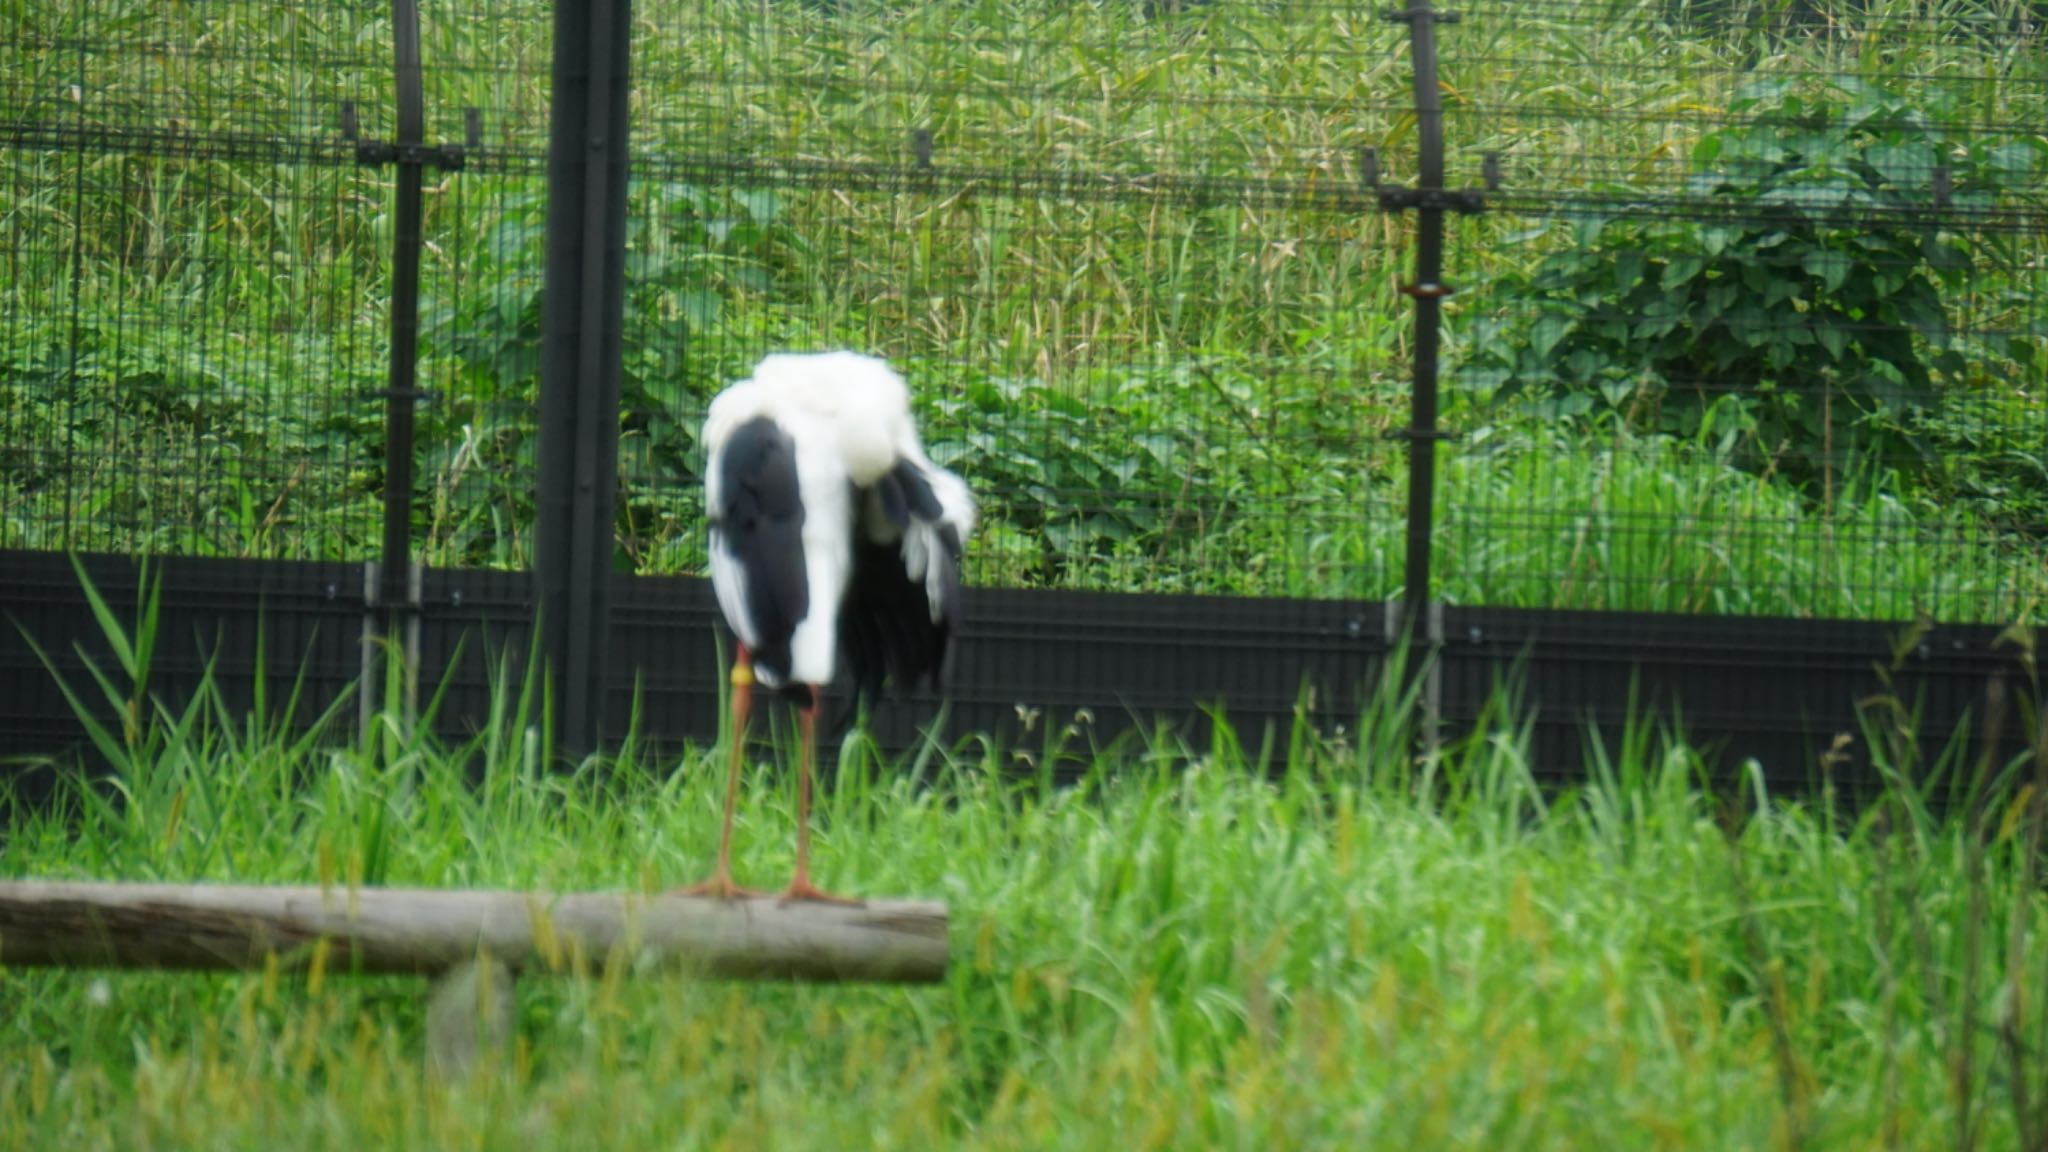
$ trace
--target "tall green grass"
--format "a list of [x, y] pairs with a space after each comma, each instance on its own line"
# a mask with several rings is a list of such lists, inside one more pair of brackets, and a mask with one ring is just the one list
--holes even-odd
[[2037, 618], [2048, 599], [2048, 555], [2023, 536], [1994, 530], [1959, 511], [1906, 500], [1876, 483], [1848, 486], [1822, 508], [1768, 477], [1737, 467], [1725, 449], [1615, 431], [1605, 444], [1549, 431], [1500, 432], [1482, 427], [1479, 442], [1450, 459], [1438, 498], [1437, 553], [1442, 595], [1451, 602], [1544, 607], [1903, 620], [1919, 617], [1990, 622]]
[[[1058, 717], [1028, 758], [976, 738], [921, 750], [922, 771], [851, 744], [840, 786], [821, 803], [814, 860], [826, 884], [861, 893], [942, 897], [952, 906], [953, 966], [943, 986], [915, 989], [717, 984], [621, 967], [522, 983], [517, 1044], [452, 1085], [426, 1075], [420, 981], [283, 970], [224, 976], [0, 970], [0, 1147], [525, 1147], [600, 1140], [605, 1147], [1351, 1147], [2020, 1148], [2048, 1135], [2048, 899], [2041, 886], [2048, 747], [2008, 764], [1987, 762], [1963, 741], [1923, 749], [1880, 708], [1857, 744], [1892, 787], [1863, 811], [1766, 794], [1757, 771], [1717, 794], [1684, 742], [1645, 724], [1592, 755], [1582, 787], [1543, 791], [1530, 779], [1525, 726], [1506, 695], [1438, 758], [1413, 759], [1416, 702], [1397, 673], [1338, 731], [1236, 732], [1224, 721], [1205, 745], [1166, 732], [1094, 749], [1084, 719]], [[190, 706], [172, 706], [131, 682], [123, 660], [97, 731], [115, 772], [99, 789], [71, 782], [46, 811], [11, 811], [0, 876], [654, 889], [698, 878], [715, 847], [723, 775], [714, 749], [655, 755], [632, 743], [612, 759], [549, 772], [528, 732], [545, 718], [534, 694], [506, 683], [488, 730], [452, 746], [383, 713], [366, 740], [226, 708], [211, 681]], [[791, 865], [790, 781], [773, 757], [748, 770], [735, 843], [739, 875], [769, 884]], [[1939, 771], [1965, 782], [1945, 816], [1919, 781]], [[147, 628], [115, 646], [146, 668]], [[1064, 785], [1046, 770], [1057, 758], [1080, 772]]]

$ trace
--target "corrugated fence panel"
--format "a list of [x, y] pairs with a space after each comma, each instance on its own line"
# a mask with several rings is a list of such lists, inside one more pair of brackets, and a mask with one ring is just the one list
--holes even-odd
[[716, 604], [708, 580], [684, 577], [637, 577], [615, 575], [612, 587], [613, 622], [608, 657], [611, 669], [605, 716], [606, 741], [614, 746], [624, 736], [638, 699], [641, 734], [657, 742], [687, 739], [707, 744], [718, 736], [720, 687], [723, 676], [718, 643], [731, 650], [731, 636], [718, 637]]
[[[1242, 738], [1253, 743], [1264, 724], [1288, 721], [1305, 682], [1317, 688], [1311, 702], [1319, 716], [1337, 723], [1355, 710], [1365, 677], [1376, 670], [1385, 647], [1380, 635], [1380, 604], [972, 589], [952, 668], [942, 742], [979, 731], [1006, 745], [1042, 746], [1045, 725], [1066, 726], [1088, 711], [1079, 742], [1104, 742], [1158, 714], [1189, 721], [1196, 739], [1206, 739], [1207, 719], [1194, 711], [1203, 704], [1223, 705]], [[681, 577], [618, 577], [614, 587], [613, 674], [606, 724], [613, 741], [623, 736], [637, 690], [641, 733], [650, 738], [710, 741], [717, 735], [722, 644], [730, 652], [708, 581]], [[888, 749], [913, 747], [940, 712], [941, 699], [925, 691], [883, 703], [870, 718], [871, 732]]]
[[465, 738], [477, 734], [490, 719], [493, 688], [502, 678], [508, 685], [523, 687], [533, 644], [534, 601], [532, 575], [517, 571], [428, 569], [421, 579], [420, 642], [422, 702], [439, 697], [433, 717], [438, 731], [451, 738]]

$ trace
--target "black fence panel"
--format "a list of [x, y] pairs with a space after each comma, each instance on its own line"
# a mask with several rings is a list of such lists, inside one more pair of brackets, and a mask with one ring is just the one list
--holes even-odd
[[[1999, 721], [1992, 749], [1999, 763], [2030, 746], [2021, 704], [2030, 688], [2018, 647], [1992, 628], [1783, 619], [1739, 621], [1665, 614], [1452, 607], [1441, 614], [1440, 668], [1433, 691], [1447, 741], [1469, 731], [1496, 690], [1511, 683], [1532, 724], [1531, 769], [1544, 782], [1563, 785], [1584, 778], [1588, 740], [1617, 749], [1629, 721], [1678, 722], [1720, 780], [1753, 758], [1774, 791], [1797, 795], [1819, 786], [1824, 755], [1834, 787], [1850, 799], [1876, 791], [1868, 735], [1887, 738], [1883, 707], [1868, 732], [1858, 717], [1887, 695], [1917, 717], [1915, 774], [1924, 776], [1952, 738], [1967, 740], [1973, 768], [1987, 714]], [[985, 734], [1019, 771], [1056, 748], [1079, 759], [1119, 738], [1143, 740], [1163, 726], [1199, 753], [1209, 739], [1212, 706], [1247, 748], [1286, 739], [1299, 716], [1325, 737], [1340, 738], [1389, 667], [1389, 603], [975, 589], [947, 692], [886, 700], [870, 718], [869, 731], [885, 749], [900, 753], [933, 738], [942, 748]], [[353, 689], [362, 666], [366, 566], [355, 564], [174, 558], [149, 562], [148, 578], [163, 589], [148, 690], [175, 712], [210, 669], [231, 711], [250, 708], [260, 674], [273, 709], [302, 681], [302, 724]], [[46, 760], [86, 750], [83, 730], [29, 636], [114, 733], [120, 720], [85, 674], [84, 657], [125, 684], [68, 556], [14, 551], [0, 553], [0, 600], [10, 618], [0, 637], [0, 742], [16, 760], [6, 777], [31, 800], [48, 787]], [[616, 749], [631, 731], [665, 755], [718, 739], [724, 670], [721, 629], [709, 583], [699, 578], [615, 576], [606, 745]], [[444, 739], [468, 740], [492, 724], [494, 695], [509, 705], [526, 682], [535, 620], [531, 578], [523, 573], [435, 569], [423, 573], [417, 648], [421, 704]], [[123, 556], [83, 557], [93, 584], [123, 624], [136, 620], [143, 566]], [[1988, 685], [2001, 677], [2009, 697], [2002, 710], [1987, 705]], [[343, 707], [335, 735], [353, 733], [358, 711]]]
[[[869, 731], [886, 750], [904, 751], [931, 737], [946, 745], [983, 733], [1003, 748], [1042, 752], [1049, 738], [1081, 753], [1163, 723], [1199, 747], [1210, 737], [1210, 706], [1250, 745], [1285, 736], [1297, 713], [1330, 733], [1349, 724], [1385, 663], [1387, 611], [1382, 603], [973, 589], [946, 693], [886, 699], [869, 719]], [[302, 722], [358, 685], [367, 607], [365, 565], [171, 558], [148, 564], [162, 603], [149, 691], [172, 709], [183, 706], [210, 667], [231, 710], [251, 707], [260, 673], [272, 702], [282, 700], [300, 675], [314, 711], [300, 710]], [[708, 744], [718, 739], [727, 646], [709, 583], [701, 578], [615, 576], [606, 743], [616, 749], [631, 732], [653, 745]], [[16, 757], [94, 756], [78, 718], [29, 642], [43, 646], [101, 723], [119, 724], [84, 675], [78, 646], [105, 671], [118, 668], [67, 556], [41, 552], [0, 552], [0, 599], [18, 624], [0, 637], [0, 687], [7, 689], [0, 738]], [[480, 570], [428, 570], [422, 573], [417, 638], [411, 640], [418, 666], [418, 706], [443, 738], [462, 741], [486, 730], [495, 700], [509, 706], [528, 685], [535, 615], [531, 576]], [[84, 569], [126, 628], [135, 626], [142, 565], [124, 556], [89, 556]], [[338, 739], [353, 731], [359, 710], [345, 707], [336, 720]], [[18, 775], [21, 789], [33, 796], [43, 785]], [[540, 723], [538, 684], [530, 721]]]
[[[1209, 738], [1211, 705], [1253, 746], [1269, 731], [1283, 738], [1299, 704], [1310, 721], [1329, 731], [1351, 722], [1386, 655], [1385, 608], [1381, 603], [971, 589], [946, 691], [889, 697], [868, 716], [868, 732], [888, 751], [906, 751], [930, 737], [945, 746], [979, 733], [1006, 750], [1043, 751], [1048, 733], [1082, 752], [1164, 720], [1198, 747]], [[721, 693], [731, 649], [708, 581], [697, 577], [615, 577], [606, 746], [619, 747], [631, 728], [646, 741], [711, 743], [720, 733]], [[443, 726], [471, 724], [482, 717], [481, 676], [466, 665], [444, 707]], [[524, 641], [527, 602], [493, 597], [488, 629], [509, 647]], [[432, 573], [428, 580], [427, 611], [438, 615], [447, 595], [436, 587], [476, 573]], [[429, 624], [428, 634], [451, 637], [484, 620]], [[465, 611], [476, 612], [483, 601], [466, 589]], [[838, 715], [848, 702], [836, 693], [827, 704]]]
[[[516, 707], [534, 666], [535, 588], [531, 574], [478, 569], [429, 569], [421, 573], [417, 635], [418, 703], [441, 736], [455, 741], [480, 735], [492, 716], [494, 702]], [[529, 696], [537, 721], [543, 685], [536, 681]]]
[[[364, 568], [340, 562], [279, 561], [259, 562], [183, 557], [141, 561], [121, 555], [82, 555], [78, 561], [126, 639], [135, 639], [151, 589], [161, 589], [146, 680], [148, 698], [177, 715], [193, 702], [194, 691], [209, 673], [231, 715], [241, 718], [254, 706], [261, 679], [271, 714], [280, 719], [297, 691], [296, 721], [307, 723], [344, 696], [358, 676], [363, 642]], [[21, 797], [32, 801], [46, 791], [51, 779], [47, 758], [61, 758], [84, 743], [85, 731], [58, 682], [60, 678], [117, 740], [123, 737], [123, 723], [87, 667], [87, 660], [131, 698], [133, 681], [120, 665], [112, 639], [91, 607], [70, 556], [60, 553], [0, 551], [0, 747], [14, 764], [3, 773]]]
[[615, 748], [637, 716], [642, 734], [656, 741], [688, 739], [707, 744], [719, 735], [721, 690], [726, 677], [720, 646], [729, 660], [732, 638], [719, 632], [718, 611], [708, 580], [692, 577], [637, 577], [620, 575], [613, 577], [611, 642], [608, 651], [609, 693], [604, 712], [608, 744]]
[[[1999, 763], [2031, 746], [2019, 702], [2029, 687], [2020, 645], [2000, 642], [2001, 628], [1790, 619], [1723, 619], [1675, 614], [1460, 608], [1443, 612], [1442, 697], [1447, 731], [1467, 730], [1494, 688], [1513, 683], [1533, 722], [1532, 767], [1547, 782], [1583, 779], [1592, 740], [1617, 753], [1631, 721], [1668, 726], [1704, 755], [1709, 773], [1725, 783], [1746, 760], [1754, 760], [1773, 790], [1796, 794], [1818, 789], [1826, 773], [1843, 796], [1872, 796], [1880, 786], [1868, 742], [1894, 732], [1887, 698], [1916, 717], [1918, 758], [1904, 765], [1915, 778], [1926, 776], [1952, 738], [1966, 741], [1965, 770], [1975, 770], [1987, 713], [1999, 724], [1990, 750]], [[1988, 704], [1993, 678], [2003, 680], [2007, 704]]]

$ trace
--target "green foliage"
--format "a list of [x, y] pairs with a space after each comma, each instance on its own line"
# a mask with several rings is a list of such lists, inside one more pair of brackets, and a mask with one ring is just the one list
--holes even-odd
[[1488, 291], [1518, 311], [1475, 323], [1463, 384], [1556, 420], [1610, 411], [1636, 426], [1685, 438], [1738, 437], [1746, 466], [1788, 477], [1813, 495], [1870, 463], [1899, 472], [1921, 489], [1944, 478], [1940, 414], [1976, 389], [2016, 389], [2039, 377], [2040, 332], [1959, 340], [1945, 300], [1961, 296], [1999, 253], [1988, 241], [1942, 230], [1932, 191], [1937, 165], [1952, 173], [1954, 210], [1987, 212], [2027, 188], [2048, 163], [2048, 141], [1944, 134], [1928, 111], [1870, 85], [1842, 79], [1822, 87], [1770, 79], [1748, 85], [1729, 108], [1737, 122], [1703, 136], [1695, 146], [1689, 191], [1708, 214], [1704, 220], [1595, 214], [1578, 220], [1568, 246], [1494, 280]]
[[[1078, 392], [1013, 380], [985, 379], [972, 382], [958, 394], [927, 398], [928, 426], [940, 432], [926, 447], [936, 462], [969, 473], [997, 516], [1032, 540], [1028, 552], [1012, 573], [1030, 583], [1057, 584], [1063, 571], [1111, 556], [1121, 544], [1156, 544], [1176, 514], [1171, 495], [1179, 490], [1181, 504], [1208, 498], [1214, 479], [1190, 442], [1199, 436], [1187, 412], [1177, 426], [1158, 420], [1156, 389], [1141, 378], [1127, 378], [1121, 388]], [[1115, 439], [1099, 435], [1104, 426], [1124, 429]]]
[[[806, 244], [779, 223], [780, 199], [769, 190], [720, 189], [666, 180], [636, 187], [627, 246], [627, 294], [620, 389], [622, 495], [616, 524], [623, 539], [645, 542], [649, 522], [663, 527], [662, 546], [692, 534], [702, 519], [691, 488], [702, 474], [696, 433], [708, 396], [742, 368], [715, 350], [744, 354], [745, 302], [771, 288], [782, 253], [805, 253]], [[534, 515], [532, 487], [537, 466], [546, 204], [538, 191], [501, 202], [447, 295], [423, 302], [422, 355], [453, 365], [449, 395], [422, 413], [421, 440], [433, 445], [427, 473], [451, 479], [435, 511], [429, 551], [442, 563], [503, 563], [522, 554]], [[630, 569], [647, 557], [621, 557]]]
[[[703, 571], [697, 430], [705, 398], [771, 348], [861, 347], [908, 368], [931, 433], [968, 473], [989, 512], [968, 556], [976, 581], [1145, 591], [1381, 597], [1400, 590], [1401, 446], [1380, 439], [1405, 404], [1410, 304], [1396, 292], [1409, 222], [1357, 208], [1356, 150], [1376, 146], [1397, 165], [1412, 146], [1400, 28], [1371, 18], [1370, 5], [773, 2], [684, 0], [645, 7], [636, 42], [617, 564], [648, 573]], [[371, 137], [390, 130], [389, 9], [375, 5], [282, 10], [84, 0], [19, 9], [10, 51], [28, 134], [0, 152], [0, 541], [16, 546], [365, 558], [378, 549], [391, 171], [301, 160], [338, 148], [333, 110], [352, 99]], [[1445, 452], [1444, 514], [1498, 513], [1485, 536], [1439, 537], [1441, 585], [1465, 602], [1765, 605], [1796, 613], [1896, 612], [1921, 602], [1963, 620], [1998, 616], [2048, 581], [2038, 552], [2008, 530], [2048, 522], [2041, 403], [2041, 235], [1961, 226], [1973, 277], [1940, 349], [1912, 326], [1910, 285], [1888, 295], [1936, 400], [1893, 404], [1876, 355], [1844, 348], [1828, 416], [1787, 388], [1713, 409], [1634, 379], [1604, 380], [1637, 428], [1699, 420], [1691, 451], [1602, 463], [1608, 433], [1580, 417], [1561, 441], [1530, 420], [1493, 419]], [[485, 146], [426, 195], [417, 538], [429, 563], [522, 567], [532, 560], [549, 10], [540, 0], [498, 0], [483, 11], [424, 14], [428, 136], [462, 140], [464, 107], [482, 110]], [[2037, 60], [2012, 36], [1891, 36], [1861, 4], [1822, 6], [1854, 35], [1733, 37], [1674, 24], [1664, 0], [1641, 0], [1584, 19], [1549, 5], [1492, 5], [1444, 42], [1448, 109], [1545, 108], [1505, 141], [1514, 189], [1575, 189], [1591, 155], [1657, 168], [1687, 124], [1719, 120], [1737, 79], [1768, 75], [1912, 76], [1915, 105], [1957, 125], [2046, 123]], [[1885, 526], [1856, 546], [1857, 579], [1825, 508], [1794, 509], [1753, 535], [1788, 541], [1787, 556], [1732, 546], [1721, 517], [1792, 507], [1726, 466], [1780, 460], [1773, 482], [1918, 441], [1908, 485], [1834, 477], [1840, 520]], [[2018, 137], [1948, 140], [1958, 202], [2039, 183], [2038, 145]], [[1920, 146], [1911, 114], [1872, 94], [1866, 135], [1826, 164], [1882, 203], [1905, 194], [1866, 177]], [[1531, 245], [1478, 243], [1457, 254], [1452, 276], [1531, 272]], [[1772, 176], [1715, 158], [1723, 179], [1806, 196], [1825, 183], [1814, 165]], [[883, 182], [915, 124], [935, 131], [935, 172]], [[28, 144], [77, 130], [128, 142], [116, 153]], [[1453, 180], [1484, 146], [1453, 119]], [[1772, 133], [1754, 125], [1727, 135], [1727, 149], [1769, 153]], [[1643, 523], [1677, 509], [1663, 553], [1641, 545]], [[1482, 379], [1514, 334], [1480, 327]], [[1823, 289], [1833, 264], [1771, 273]], [[2009, 5], [1941, 17], [1987, 30]], [[1494, 213], [1463, 225], [1488, 240], [1516, 223]], [[1821, 355], [1787, 341], [1754, 357]], [[1789, 115], [1769, 94], [1745, 115]], [[1848, 116], [1863, 96], [1820, 93]], [[1729, 52], [1762, 53], [1739, 74]]]
[[[2048, 599], [2048, 566], [2042, 556], [1991, 531], [1964, 510], [1916, 507], [1876, 483], [1840, 483], [1831, 509], [1821, 515], [1793, 487], [1738, 467], [1741, 446], [1734, 438], [1712, 434], [1721, 423], [1712, 416], [1693, 442], [1616, 427], [1602, 440], [1560, 425], [1475, 427], [1445, 468], [1436, 538], [1441, 594], [1454, 603], [1639, 611], [1905, 620], [1920, 617], [1993, 621], [2032, 617]], [[2028, 555], [2014, 565], [1992, 562], [1995, 555]], [[1517, 524], [1522, 531], [1500, 532], [1502, 522]]]
[[[250, 361], [216, 334], [170, 327], [143, 343], [116, 323], [35, 317], [15, 328], [13, 341], [0, 343], [0, 483], [7, 487], [14, 540], [34, 546], [28, 510], [54, 521], [77, 520], [72, 546], [180, 550], [219, 555], [298, 555], [333, 543], [354, 517], [362, 527], [374, 522], [380, 424], [367, 401], [355, 409], [291, 403], [279, 385], [284, 373]], [[344, 374], [349, 363], [329, 340], [305, 336], [291, 351]], [[328, 487], [320, 508], [309, 508], [305, 488], [315, 460]], [[374, 383], [356, 380], [367, 395]]]

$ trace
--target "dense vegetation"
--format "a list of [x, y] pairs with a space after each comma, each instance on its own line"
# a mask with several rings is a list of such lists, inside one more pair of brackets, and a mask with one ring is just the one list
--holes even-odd
[[[1402, 32], [1366, 5], [740, 3], [671, 0], [640, 6], [619, 564], [653, 572], [701, 566], [694, 432], [705, 397], [770, 347], [852, 344], [892, 355], [918, 383], [937, 454], [967, 470], [989, 506], [975, 571], [986, 582], [1323, 595], [1387, 596], [1400, 582], [1401, 448], [1380, 435], [1403, 420], [1407, 385], [1406, 219], [1377, 213], [1357, 184], [1356, 152], [1371, 145], [1401, 178], [1414, 145]], [[1451, 426], [1439, 500], [1445, 593], [1453, 599], [1804, 614], [2010, 619], [2042, 595], [2042, 231], [1847, 224], [1806, 233], [1794, 257], [1764, 229], [1734, 236], [1627, 212], [1571, 245], [1573, 196], [1648, 205], [1796, 199], [1860, 173], [1874, 202], [1919, 195], [1916, 171], [1957, 149], [1956, 204], [2033, 212], [2047, 161], [2048, 84], [2023, 7], [1986, 2], [1931, 16], [1905, 6], [1798, 7], [1798, 20], [1724, 5], [1475, 6], [1443, 34], [1454, 182], [1476, 180], [1479, 152], [1500, 150], [1519, 208], [1457, 225]], [[282, 555], [367, 555], [377, 537], [389, 174], [352, 165], [334, 110], [355, 100], [367, 135], [389, 130], [385, 10], [188, 6], [132, 17], [89, 5], [18, 13], [2, 120], [96, 140], [84, 152], [8, 147], [0, 203], [9, 233], [0, 297], [6, 543]], [[482, 149], [429, 190], [422, 368], [436, 398], [422, 409], [417, 537], [434, 563], [524, 565], [532, 516], [547, 48], [545, 5], [522, 0], [430, 15], [425, 28], [431, 132], [460, 140], [463, 106], [482, 110]], [[1833, 308], [1848, 342], [1801, 343], [1802, 325], [1708, 367], [1727, 404], [1677, 403], [1704, 370], [1684, 347], [1723, 347], [1713, 327], [1732, 261], [1791, 273], [1752, 307]], [[1633, 309], [1690, 284], [1656, 332], [1574, 320], [1573, 308]], [[1772, 173], [1734, 171], [1769, 148], [1788, 117], [1821, 133]], [[1824, 418], [1798, 404], [1816, 376], [1842, 382], [1844, 402]], [[1900, 282], [1881, 304], [1849, 299], [1881, 265]], [[1732, 53], [1772, 86], [1762, 106], [1724, 65]], [[911, 167], [910, 128], [933, 133], [933, 176]], [[1684, 249], [1703, 242], [1718, 264], [1686, 279]], [[1565, 404], [1501, 405], [1505, 382]], [[178, 133], [104, 150], [168, 119]], [[1876, 407], [1855, 397], [1876, 386], [1910, 399]]]

